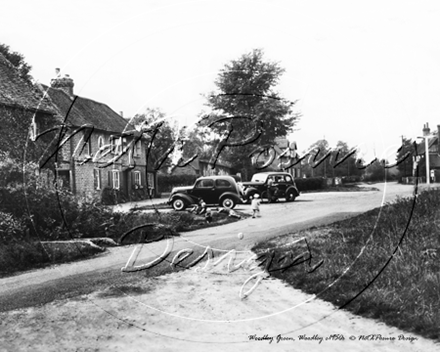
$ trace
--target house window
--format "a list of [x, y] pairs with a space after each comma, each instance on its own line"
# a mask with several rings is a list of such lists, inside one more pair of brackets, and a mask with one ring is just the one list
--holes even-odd
[[103, 148], [104, 144], [104, 138], [101, 136], [99, 136], [98, 141], [98, 149], [99, 149]]
[[133, 172], [134, 178], [134, 185], [137, 186], [141, 186], [141, 172], [139, 171], [135, 171]]
[[94, 187], [96, 190], [100, 190], [101, 188], [101, 170], [99, 169], [94, 169]]
[[113, 170], [112, 173], [112, 185], [113, 189], [119, 189], [120, 187], [120, 172], [117, 170]]
[[152, 173], [147, 173], [147, 179], [148, 187], [150, 188], [154, 188], [154, 174]]
[[140, 140], [136, 142], [134, 149], [134, 157], [140, 157], [141, 155], [141, 151], [142, 145]]
[[121, 142], [122, 144], [122, 138], [114, 136], [111, 136], [110, 139], [111, 149], [113, 154], [117, 154], [121, 153], [122, 147]]
[[83, 149], [87, 155], [92, 155], [92, 148], [91, 144], [92, 140], [92, 132], [85, 129], [83, 137], [84, 143], [84, 147]]

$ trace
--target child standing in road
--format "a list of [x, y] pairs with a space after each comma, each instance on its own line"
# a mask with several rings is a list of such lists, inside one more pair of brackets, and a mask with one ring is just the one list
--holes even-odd
[[255, 218], [257, 215], [259, 218], [260, 214], [260, 206], [261, 202], [258, 194], [255, 194], [253, 197], [251, 204], [251, 208], [253, 212], [253, 214], [252, 218]]

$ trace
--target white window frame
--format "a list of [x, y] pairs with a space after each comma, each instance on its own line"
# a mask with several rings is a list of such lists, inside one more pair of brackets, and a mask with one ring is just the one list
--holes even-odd
[[104, 145], [104, 140], [103, 136], [99, 136], [98, 139], [98, 150], [102, 150], [101, 149]]
[[141, 157], [142, 151], [141, 146], [142, 148], [142, 144], [141, 140], [140, 140], [136, 142], [134, 149], [134, 157], [138, 157], [137, 158]]
[[121, 153], [122, 149], [122, 139], [121, 137], [111, 136], [110, 138], [110, 142], [112, 153], [113, 154], [117, 154]]
[[112, 185], [113, 189], [115, 189], [119, 190], [120, 188], [120, 171], [118, 170], [112, 170]]
[[[84, 148], [86, 155], [92, 156], [92, 132], [88, 132], [90, 131], [86, 129], [85, 128], [83, 136], [83, 140], [85, 148]], [[88, 136], [88, 141], [87, 139]]]
[[[102, 184], [101, 175], [101, 169], [94, 169], [94, 179], [96, 176], [97, 175], [96, 190], [101, 190], [101, 185], [102, 187], [101, 182]], [[96, 171], [97, 174], [95, 174]]]
[[136, 171], [132, 172], [134, 173], [134, 185], [137, 186], [142, 186], [142, 182], [141, 173], [140, 171]]
[[147, 172], [148, 187], [151, 189], [154, 189], [154, 174], [150, 172]]

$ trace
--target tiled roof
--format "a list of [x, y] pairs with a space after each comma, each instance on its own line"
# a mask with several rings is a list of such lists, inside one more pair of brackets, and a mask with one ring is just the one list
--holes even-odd
[[34, 111], [40, 111], [53, 114], [55, 112], [45, 100], [42, 100], [42, 96], [38, 89], [38, 88], [32, 86], [20, 77], [15, 67], [0, 53], [0, 105], [12, 107], [25, 108], [23, 109]]
[[79, 127], [86, 124], [90, 124], [94, 126], [94, 128], [99, 130], [117, 133], [125, 132], [128, 130], [127, 125], [127, 121], [108, 106], [102, 103], [78, 96], [72, 106], [74, 99], [61, 89], [43, 86], [44, 89], [57, 109], [58, 115], [68, 124]]
[[[432, 134], [431, 133], [428, 143], [428, 148], [430, 153], [437, 153], [438, 151], [438, 141], [437, 132], [436, 132]], [[425, 153], [425, 142], [423, 141], [419, 142], [421, 143], [417, 143], [417, 155], [424, 155]]]

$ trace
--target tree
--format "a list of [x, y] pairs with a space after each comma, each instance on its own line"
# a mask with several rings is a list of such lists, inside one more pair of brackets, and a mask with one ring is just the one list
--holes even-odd
[[349, 156], [337, 166], [333, 166], [334, 170], [334, 176], [338, 177], [347, 176], [362, 176], [363, 171], [356, 166], [357, 151], [352, 154], [353, 149], [349, 147], [347, 143], [339, 140], [336, 146], [336, 150], [339, 151], [338, 161], [337, 162], [343, 160], [348, 154]]
[[24, 56], [17, 52], [12, 52], [9, 46], [5, 44], [0, 44], [0, 53], [17, 69], [20, 76], [22, 78], [29, 83], [32, 84], [32, 77], [30, 73], [32, 67], [26, 62]]
[[330, 156], [325, 158], [322, 162], [319, 162], [330, 150], [329, 144], [327, 140], [321, 139], [312, 144], [308, 149], [310, 153], [309, 157], [306, 160], [306, 164], [303, 169], [307, 176], [312, 177], [316, 177], [320, 176], [323, 177], [332, 176], [332, 168], [330, 164]]
[[[414, 146], [412, 140], [402, 137], [402, 145], [396, 156], [396, 160], [398, 163], [397, 167], [399, 171], [401, 177], [409, 177], [413, 176], [413, 156], [415, 155], [415, 151]], [[405, 155], [409, 152], [409, 156]], [[422, 174], [419, 172], [420, 176]]]
[[171, 158], [172, 151], [176, 148], [176, 141], [182, 137], [181, 132], [176, 124], [166, 117], [166, 114], [157, 108], [147, 108], [144, 113], [135, 115], [130, 122], [137, 130], [144, 131], [145, 135], [149, 137], [150, 141], [147, 152], [148, 156], [148, 163], [151, 163], [154, 167], [156, 169], [169, 167], [172, 161]]
[[196, 126], [195, 128], [187, 132], [184, 138], [184, 143], [182, 152], [182, 156], [184, 160], [186, 160], [196, 155], [201, 159], [209, 159], [212, 153], [213, 143], [212, 138], [208, 138], [209, 131], [206, 127]]
[[[273, 145], [276, 137], [284, 137], [291, 132], [300, 115], [292, 111], [295, 103], [282, 98], [274, 89], [284, 71], [278, 63], [264, 61], [262, 50], [256, 49], [251, 52], [243, 55], [238, 60], [234, 60], [224, 66], [215, 81], [218, 91], [210, 93], [207, 97], [207, 106], [212, 109], [212, 113], [204, 119], [202, 123], [216, 133], [218, 137], [217, 143], [224, 143], [217, 151], [222, 153], [225, 159], [231, 163], [235, 172], [243, 172], [245, 179], [253, 169], [249, 155], [256, 148], [267, 145]], [[245, 140], [249, 142], [243, 146]]]

